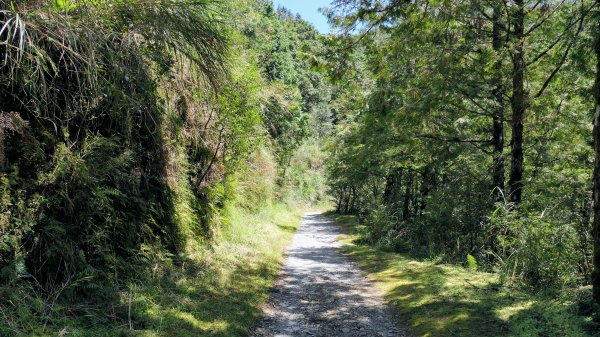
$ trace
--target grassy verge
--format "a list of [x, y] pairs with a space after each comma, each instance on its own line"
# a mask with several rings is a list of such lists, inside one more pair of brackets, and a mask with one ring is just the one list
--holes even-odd
[[196, 257], [191, 261], [198, 261], [197, 265], [191, 265], [179, 271], [175, 270], [165, 274], [166, 280], [161, 280], [137, 293], [134, 301], [141, 317], [151, 322], [136, 334], [142, 336], [246, 336], [250, 327], [255, 323], [260, 314], [260, 305], [266, 301], [269, 290], [280, 268], [284, 251], [299, 224], [299, 214], [282, 205], [276, 205], [262, 209], [259, 213], [249, 214], [240, 210], [231, 210], [230, 223], [218, 234], [217, 243], [213, 248]]
[[29, 336], [246, 336], [260, 315], [260, 306], [265, 302], [282, 262], [284, 250], [298, 227], [301, 210], [291, 211], [289, 207], [282, 205], [272, 205], [252, 214], [238, 209], [230, 210], [229, 220], [216, 235], [216, 243], [209, 249], [199, 250], [197, 255], [188, 257], [180, 264], [165, 262], [156, 263], [150, 275], [141, 277], [139, 281], [119, 290], [114, 303], [100, 305], [80, 303], [63, 307], [59, 304], [48, 305], [51, 301], [32, 299], [19, 301], [18, 291], [12, 291], [13, 299], [3, 302], [8, 304], [0, 309], [0, 335]]
[[581, 289], [570, 291], [559, 299], [522, 293], [516, 290], [503, 287], [500, 283], [497, 275], [470, 270], [454, 265], [438, 264], [432, 261], [420, 261], [401, 254], [380, 251], [370, 246], [355, 244], [361, 228], [354, 217], [329, 215], [347, 230], [339, 239], [345, 244], [345, 253], [355, 260], [369, 275], [386, 295], [392, 307], [396, 309], [402, 322], [414, 335], [431, 337], [438, 336], [586, 336], [599, 336], [599, 331], [595, 331], [590, 318], [579, 315], [580, 310], [577, 299], [588, 293], [590, 289]]

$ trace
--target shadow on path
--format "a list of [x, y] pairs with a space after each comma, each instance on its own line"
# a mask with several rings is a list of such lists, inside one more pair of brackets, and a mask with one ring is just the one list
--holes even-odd
[[336, 239], [340, 232], [339, 228], [330, 220], [319, 214], [309, 214], [303, 217], [302, 224], [287, 252], [287, 257], [280, 279], [271, 293], [270, 301], [264, 311], [264, 317], [253, 336], [275, 336], [280, 337], [305, 336], [405, 336], [404, 332], [395, 325], [382, 297], [354, 263], [339, 252], [340, 244]]

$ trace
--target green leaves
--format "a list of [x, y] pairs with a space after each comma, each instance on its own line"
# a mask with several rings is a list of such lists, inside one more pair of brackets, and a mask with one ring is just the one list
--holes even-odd
[[[430, 1], [418, 2], [339, 0], [328, 13], [331, 20], [347, 33], [328, 42], [332, 74], [341, 75], [337, 82], [343, 85], [338, 98], [337, 132], [333, 140], [328, 164], [329, 180], [339, 211], [356, 212], [368, 227], [365, 237], [374, 243], [388, 246], [392, 236], [398, 247], [423, 256], [443, 256], [449, 261], [463, 263], [472, 257], [478, 268], [491, 270], [497, 267], [507, 274], [515, 273], [523, 285], [538, 289], [586, 283], [590, 261], [590, 184], [592, 158], [589, 106], [593, 68], [589, 49], [592, 26], [579, 26], [593, 2], [559, 3], [548, 6], [525, 1], [524, 36], [514, 37], [515, 12], [505, 11], [502, 3]], [[498, 202], [511, 197], [505, 186], [507, 166], [512, 162], [519, 163], [518, 156], [509, 150], [510, 144], [521, 144], [517, 120], [526, 122], [523, 133], [524, 165], [524, 199], [521, 205]], [[516, 51], [524, 49], [524, 77], [519, 79], [520, 69], [515, 68]], [[523, 82], [523, 100], [516, 102], [511, 92]], [[577, 257], [573, 253], [573, 245], [581, 247]], [[523, 120], [513, 112], [525, 110]], [[371, 84], [361, 88], [357, 81]], [[556, 244], [557, 232], [563, 241]], [[551, 274], [560, 275], [554, 282]], [[546, 266], [540, 262], [551, 258]], [[355, 74], [362, 70], [358, 80]]]
[[68, 0], [52, 0], [51, 3], [54, 10], [66, 13], [75, 8], [79, 5], [78, 1]]
[[478, 268], [478, 266], [476, 258], [470, 254], [467, 254], [466, 259], [467, 257], [467, 264], [469, 268], [473, 270], [477, 270]]

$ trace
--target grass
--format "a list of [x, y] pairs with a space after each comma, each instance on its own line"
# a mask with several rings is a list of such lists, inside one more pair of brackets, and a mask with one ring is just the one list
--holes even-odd
[[216, 243], [209, 249], [200, 250], [195, 256], [190, 256], [181, 264], [157, 263], [149, 275], [119, 291], [116, 303], [98, 306], [78, 304], [70, 307], [54, 306], [46, 318], [36, 315], [27, 302], [11, 307], [0, 308], [0, 335], [56, 336], [247, 336], [261, 314], [260, 306], [268, 299], [268, 292], [277, 275], [283, 260], [283, 253], [300, 223], [301, 210], [291, 211], [290, 207], [280, 204], [266, 207], [256, 213], [249, 213], [240, 209], [230, 209], [229, 220], [216, 235]]
[[564, 336], [572, 337], [600, 335], [597, 325], [595, 331], [591, 318], [579, 314], [578, 298], [589, 294], [589, 288], [571, 290], [559, 298], [528, 294], [503, 286], [496, 274], [475, 271], [455, 265], [439, 264], [434, 261], [416, 260], [406, 255], [382, 251], [372, 247], [355, 243], [361, 228], [354, 217], [329, 215], [345, 228], [345, 234], [339, 238], [345, 245], [343, 251], [360, 265], [383, 291], [392, 307], [398, 314], [399, 320], [416, 336], [436, 337], [441, 336]]
[[246, 336], [261, 314], [260, 307], [268, 297], [268, 292], [280, 268], [284, 251], [299, 223], [299, 213], [293, 212], [280, 204], [266, 208], [255, 214], [249, 214], [238, 209], [231, 210], [230, 223], [218, 234], [217, 243], [212, 249], [192, 259], [201, 263], [185, 267], [184, 270], [168, 273], [154, 284], [136, 293], [135, 302], [144, 327], [135, 332], [140, 336]]

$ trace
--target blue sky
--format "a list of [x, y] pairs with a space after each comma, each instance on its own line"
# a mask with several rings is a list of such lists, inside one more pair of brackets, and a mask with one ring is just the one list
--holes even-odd
[[331, 0], [273, 0], [276, 7], [280, 5], [289, 9], [294, 13], [299, 13], [302, 17], [304, 19], [312, 23], [320, 33], [330, 33], [331, 31], [324, 15], [319, 12], [318, 9], [329, 5]]

